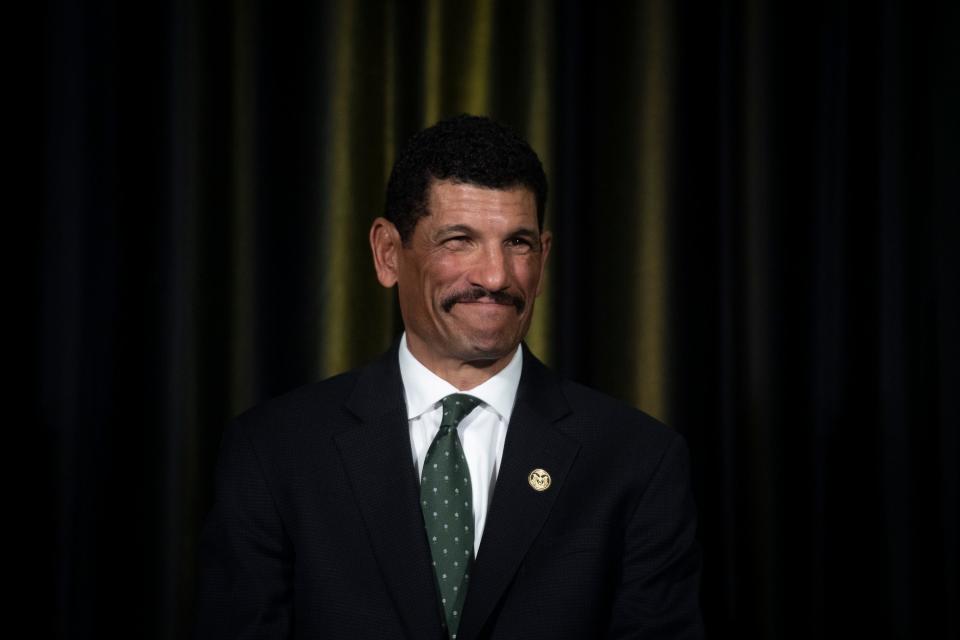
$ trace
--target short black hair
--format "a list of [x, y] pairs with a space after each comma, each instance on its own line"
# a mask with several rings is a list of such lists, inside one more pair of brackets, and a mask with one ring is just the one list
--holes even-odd
[[427, 215], [428, 190], [434, 180], [443, 180], [495, 189], [507, 189], [519, 186], [529, 188], [535, 195], [539, 227], [542, 231], [548, 190], [547, 179], [540, 160], [527, 141], [511, 129], [486, 117], [463, 114], [444, 119], [414, 135], [403, 148], [394, 165], [387, 185], [385, 217], [395, 225], [403, 243], [407, 244], [420, 218]]

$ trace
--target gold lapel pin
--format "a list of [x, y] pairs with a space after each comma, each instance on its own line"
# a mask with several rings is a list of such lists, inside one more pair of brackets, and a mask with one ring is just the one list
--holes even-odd
[[550, 474], [546, 471], [544, 469], [536, 468], [528, 475], [528, 483], [535, 491], [542, 492], [546, 490], [550, 487], [552, 480]]

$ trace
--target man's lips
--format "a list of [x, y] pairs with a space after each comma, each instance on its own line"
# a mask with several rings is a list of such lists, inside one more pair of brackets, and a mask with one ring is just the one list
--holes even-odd
[[484, 304], [506, 306], [514, 306], [513, 303], [508, 302], [498, 301], [488, 298], [481, 298], [483, 299], [468, 301], [462, 301], [458, 304]]

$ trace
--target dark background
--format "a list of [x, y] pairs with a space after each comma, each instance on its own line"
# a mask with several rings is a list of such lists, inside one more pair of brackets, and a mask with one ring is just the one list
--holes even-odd
[[956, 3], [736, 2], [325, 2], [295, 6], [251, 0], [183, 2], [47, 2], [44, 11], [44, 188], [30, 343], [37, 357], [32, 416], [49, 458], [32, 468], [41, 494], [35, 527], [42, 560], [31, 571], [41, 585], [37, 637], [186, 637], [194, 606], [196, 537], [208, 507], [219, 436], [229, 417], [264, 398], [366, 361], [387, 345], [400, 326], [391, 295], [375, 285], [365, 239], [398, 144], [437, 117], [467, 110], [491, 114], [527, 134], [547, 165], [552, 187], [548, 221], [557, 237], [548, 290], [530, 341], [535, 351], [563, 374], [629, 400], [684, 433], [691, 447], [704, 552], [702, 607], [711, 637], [781, 638], [794, 637], [956, 638], [958, 634], [958, 438], [960, 378], [958, 275], [960, 23]]

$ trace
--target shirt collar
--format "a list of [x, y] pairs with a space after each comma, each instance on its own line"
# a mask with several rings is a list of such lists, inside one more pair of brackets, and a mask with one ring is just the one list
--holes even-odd
[[[417, 360], [408, 349], [405, 332], [401, 339], [398, 352], [401, 377], [404, 389], [408, 419], [413, 419], [434, 408], [441, 399], [449, 394], [462, 392], [451, 384], [435, 374]], [[508, 364], [499, 372], [475, 388], [463, 392], [477, 397], [499, 414], [505, 423], [509, 423], [522, 371], [522, 348], [518, 345], [516, 352]]]

